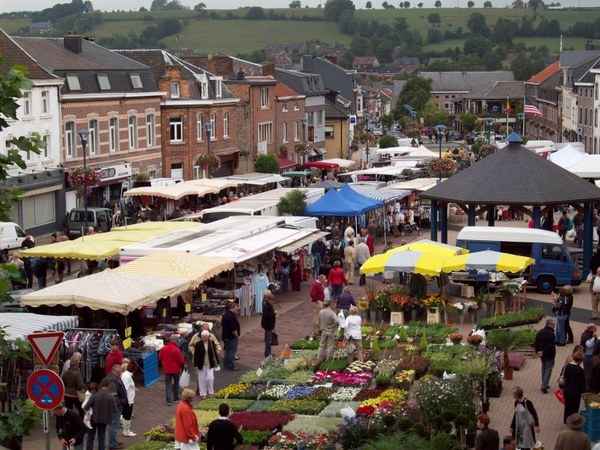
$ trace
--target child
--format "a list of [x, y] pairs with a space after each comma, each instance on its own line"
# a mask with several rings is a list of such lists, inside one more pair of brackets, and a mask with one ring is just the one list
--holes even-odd
[[131, 420], [136, 390], [132, 372], [129, 369], [130, 361], [128, 358], [124, 358], [122, 363], [123, 371], [121, 377], [121, 379], [125, 387], [127, 395], [128, 405], [122, 410], [123, 424], [123, 429], [122, 434], [126, 437], [134, 437], [137, 435], [131, 429]]

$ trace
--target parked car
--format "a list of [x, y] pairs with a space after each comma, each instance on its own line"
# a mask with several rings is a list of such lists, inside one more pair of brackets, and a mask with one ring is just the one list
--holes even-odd
[[67, 217], [67, 233], [69, 238], [80, 237], [85, 230], [90, 227], [93, 227], [95, 231], [100, 232], [110, 231], [112, 227], [112, 211], [107, 208], [87, 208], [87, 218], [85, 208], [73, 208], [69, 213]]

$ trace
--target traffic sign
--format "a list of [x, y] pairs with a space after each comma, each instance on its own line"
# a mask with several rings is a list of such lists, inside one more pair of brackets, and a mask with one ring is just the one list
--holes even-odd
[[62, 380], [57, 373], [48, 369], [41, 369], [33, 372], [29, 377], [27, 381], [27, 394], [29, 399], [33, 401], [36, 407], [43, 410], [51, 410], [57, 407], [63, 401], [64, 395], [64, 385]]
[[42, 333], [35, 333], [27, 336], [34, 353], [45, 366], [49, 365], [58, 351], [62, 342], [64, 334], [63, 332], [46, 332]]

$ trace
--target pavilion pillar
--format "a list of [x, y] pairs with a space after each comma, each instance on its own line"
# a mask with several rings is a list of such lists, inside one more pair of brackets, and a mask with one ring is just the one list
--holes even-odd
[[584, 280], [590, 269], [591, 262], [593, 249], [593, 208], [591, 202], [584, 202], [584, 219], [583, 242], [583, 272], [582, 276]]
[[537, 229], [541, 227], [541, 208], [538, 206], [534, 206], [532, 211], [533, 227]]
[[487, 216], [488, 226], [495, 226], [495, 212], [496, 214], [495, 206], [488, 206], [487, 209]]
[[440, 238], [442, 243], [448, 243], [448, 203], [440, 203]]
[[467, 205], [467, 215], [468, 223], [467, 221], [468, 226], [475, 226], [476, 224], [476, 206], [474, 205]]
[[432, 200], [431, 203], [431, 216], [430, 220], [431, 224], [431, 240], [433, 241], [437, 241], [438, 216], [438, 203], [436, 200]]

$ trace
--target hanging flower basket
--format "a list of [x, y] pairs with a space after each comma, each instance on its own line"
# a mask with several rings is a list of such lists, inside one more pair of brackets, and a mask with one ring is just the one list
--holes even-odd
[[95, 169], [85, 168], [87, 169], [78, 168], [69, 173], [68, 178], [69, 184], [73, 187], [77, 189], [82, 189], [86, 186], [88, 187], [96, 185], [100, 180], [98, 174]]
[[201, 155], [200, 155], [197, 161], [197, 165], [198, 165], [204, 169], [209, 169], [217, 167], [219, 162], [217, 158], [211, 153], [206, 153]]

